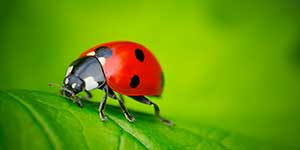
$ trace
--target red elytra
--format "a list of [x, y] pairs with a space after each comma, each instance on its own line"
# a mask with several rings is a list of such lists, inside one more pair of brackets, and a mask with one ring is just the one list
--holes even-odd
[[[109, 47], [112, 51], [112, 56], [105, 59], [105, 63], [102, 65], [108, 86], [113, 90], [121, 94], [132, 96], [138, 96], [142, 95], [147, 96], [160, 96], [162, 92], [163, 80], [163, 75], [161, 67], [159, 63], [153, 54], [145, 47], [137, 43], [126, 41], [116, 41], [98, 45], [87, 50], [80, 55], [80, 57], [84, 57], [95, 50], [100, 47]], [[137, 86], [133, 88], [130, 85], [131, 80], [134, 75], [138, 76], [139, 82]], [[143, 54], [143, 61], [139, 60], [136, 55], [134, 51], [138, 49], [141, 50]]]

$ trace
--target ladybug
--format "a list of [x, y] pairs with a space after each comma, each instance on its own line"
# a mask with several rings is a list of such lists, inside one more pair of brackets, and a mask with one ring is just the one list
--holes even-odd
[[99, 106], [99, 116], [102, 121], [106, 121], [107, 118], [104, 112], [104, 108], [108, 97], [117, 100], [127, 120], [131, 122], [135, 121], [135, 118], [129, 114], [127, 109], [124, 104], [123, 94], [137, 101], [145, 104], [154, 106], [155, 115], [163, 122], [167, 124], [172, 124], [170, 121], [160, 116], [160, 110], [157, 104], [156, 104], [144, 96], [161, 96], [164, 83], [164, 78], [161, 66], [153, 54], [145, 47], [137, 43], [128, 41], [117, 41], [101, 44], [93, 47], [83, 52], [80, 57], [70, 64], [68, 68], [63, 82], [63, 86], [61, 89], [61, 95], [71, 98], [81, 107], [83, 107], [81, 100], [76, 94], [82, 92], [86, 92], [88, 98], [93, 97], [89, 91], [97, 89], [103, 90], [105, 94], [102, 99]]

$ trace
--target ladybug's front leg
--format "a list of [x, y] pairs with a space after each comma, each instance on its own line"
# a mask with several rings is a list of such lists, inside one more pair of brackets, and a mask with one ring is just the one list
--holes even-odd
[[77, 103], [77, 104], [81, 109], [83, 106], [83, 105], [79, 97], [75, 95], [76, 96], [74, 96], [71, 98], [73, 102]]
[[84, 98], [88, 100], [92, 98], [92, 95], [89, 91], [85, 90], [86, 95], [87, 94]]
[[104, 113], [103, 110], [104, 112], [104, 108], [106, 103], [108, 90], [107, 86], [105, 86], [104, 89], [105, 94], [104, 95], [101, 102], [100, 101], [99, 110], [99, 114], [100, 118], [102, 121], [106, 121], [107, 119], [107, 118]]

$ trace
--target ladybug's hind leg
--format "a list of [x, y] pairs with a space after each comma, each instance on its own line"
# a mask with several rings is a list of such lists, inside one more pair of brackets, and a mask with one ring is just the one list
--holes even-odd
[[151, 101], [147, 98], [143, 96], [129, 96], [132, 98], [137, 101], [145, 104], [152, 105], [154, 106], [155, 116], [157, 116], [160, 120], [161, 121], [166, 124], [169, 125], [174, 125], [172, 121], [166, 119], [161, 116], [160, 115], [160, 111], [159, 106]]

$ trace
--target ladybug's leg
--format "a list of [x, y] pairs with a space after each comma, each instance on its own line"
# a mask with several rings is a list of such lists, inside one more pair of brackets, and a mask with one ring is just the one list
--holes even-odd
[[114, 99], [118, 100], [120, 106], [123, 113], [128, 121], [132, 122], [135, 121], [135, 118], [129, 114], [127, 109], [124, 104], [124, 100], [122, 95], [120, 94], [119, 93], [119, 98], [116, 96], [112, 89], [108, 88], [108, 96]]
[[111, 88], [108, 87], [108, 96], [113, 99], [117, 99], [117, 97]]
[[83, 106], [83, 105], [79, 97], [75, 96], [73, 96], [72, 100], [77, 103], [77, 104], [81, 109]]
[[108, 90], [107, 86], [106, 85], [103, 89], [105, 93], [100, 103], [99, 108], [99, 114], [100, 118], [102, 121], [106, 121], [107, 119], [107, 118], [104, 113], [103, 111], [106, 103]]
[[166, 124], [169, 125], [173, 125], [173, 123], [169, 120], [166, 119], [161, 116], [160, 115], [160, 111], [159, 106], [151, 101], [147, 98], [143, 96], [129, 96], [135, 100], [137, 100], [137, 101], [145, 104], [152, 105], [154, 106], [155, 116], [157, 116], [160, 120], [161, 121]]
[[124, 100], [122, 95], [120, 94], [119, 93], [119, 97], [118, 101], [122, 111], [128, 121], [133, 122], [135, 121], [135, 118], [133, 116], [129, 114], [127, 109], [124, 104]]
[[89, 91], [85, 90], [85, 92], [87, 95], [86, 94], [85, 99], [91, 99], [92, 97], [92, 95]]

